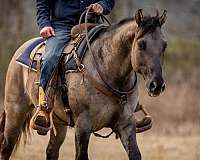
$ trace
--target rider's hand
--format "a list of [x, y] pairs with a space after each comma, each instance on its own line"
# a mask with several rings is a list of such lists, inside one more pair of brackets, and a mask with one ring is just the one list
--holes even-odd
[[55, 32], [53, 28], [51, 26], [47, 26], [45, 27], [40, 30], [40, 34], [43, 38], [48, 39], [50, 37], [55, 36]]
[[92, 4], [87, 8], [91, 8], [91, 10], [89, 10], [97, 14], [98, 15], [102, 14], [104, 10], [102, 6], [100, 4], [96, 3]]

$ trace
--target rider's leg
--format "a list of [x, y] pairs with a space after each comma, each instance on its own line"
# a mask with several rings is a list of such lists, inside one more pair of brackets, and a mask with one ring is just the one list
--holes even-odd
[[70, 29], [65, 28], [63, 29], [62, 29], [58, 28], [60, 29], [55, 29], [56, 35], [56, 36], [49, 38], [46, 43], [45, 54], [43, 55], [42, 62], [41, 71], [40, 82], [40, 86], [45, 90], [46, 90], [48, 83], [52, 76], [52, 74], [57, 66], [59, 62], [61, 55], [62, 52], [67, 43], [69, 42], [70, 38]]
[[[43, 59], [41, 69], [40, 83], [39, 92], [39, 106], [37, 109], [36, 113], [33, 117], [33, 120], [35, 125], [33, 125], [33, 129], [37, 129], [39, 134], [45, 134], [46, 130], [41, 133], [40, 130], [42, 130], [42, 128], [48, 128], [47, 130], [49, 130], [50, 124], [50, 115], [53, 106], [46, 106], [47, 102], [45, 101], [49, 98], [47, 98], [45, 92], [47, 90], [50, 79], [53, 78], [54, 73], [57, 67], [63, 50], [67, 43], [69, 42], [70, 38], [70, 27], [56, 26], [55, 27], [56, 36], [49, 38], [46, 43], [46, 47], [45, 52], [42, 59]], [[52, 108], [49, 110], [50, 109], [47, 110], [43, 108], [45, 108]]]

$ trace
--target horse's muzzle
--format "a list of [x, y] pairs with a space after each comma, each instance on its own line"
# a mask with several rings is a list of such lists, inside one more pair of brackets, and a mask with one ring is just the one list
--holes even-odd
[[150, 80], [149, 80], [146, 85], [146, 86], [149, 96], [153, 97], [157, 97], [158, 96], [163, 92], [164, 92], [166, 86], [164, 81], [163, 78], [154, 78]]

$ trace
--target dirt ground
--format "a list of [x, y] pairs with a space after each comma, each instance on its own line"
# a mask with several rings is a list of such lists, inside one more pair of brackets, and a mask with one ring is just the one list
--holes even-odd
[[[138, 141], [141, 152], [144, 160], [200, 160], [200, 137], [196, 136], [162, 136], [153, 134], [151, 132], [138, 135]], [[108, 139], [100, 139], [93, 136], [91, 138], [89, 150], [89, 156], [91, 160], [126, 160], [128, 159], [124, 150], [119, 140], [115, 140], [114, 135]], [[47, 145], [48, 140], [48, 136], [44, 137], [39, 136], [35, 133], [33, 137], [24, 148], [21, 144], [17, 151], [14, 156], [13, 154], [12, 160], [45, 160], [45, 149]], [[68, 132], [67, 137], [63, 146], [60, 152], [60, 156], [59, 160], [74, 160], [74, 130], [69, 128]]]

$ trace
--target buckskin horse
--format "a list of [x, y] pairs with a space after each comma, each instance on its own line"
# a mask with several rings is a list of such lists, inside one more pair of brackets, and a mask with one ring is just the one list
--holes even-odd
[[[92, 42], [91, 47], [94, 56], [87, 51], [83, 61], [85, 67], [83, 71], [78, 73], [69, 73], [65, 75], [66, 81], [68, 88], [68, 98], [75, 126], [75, 132], [76, 160], [88, 160], [88, 145], [91, 133], [95, 132], [105, 127], [111, 128], [119, 137], [127, 153], [130, 160], [140, 160], [141, 156], [136, 139], [136, 128], [135, 119], [133, 113], [139, 101], [137, 77], [136, 73], [142, 75], [146, 83], [146, 87], [147, 91], [150, 96], [158, 96], [165, 90], [165, 85], [162, 74], [162, 68], [166, 43], [161, 29], [166, 20], [166, 11], [160, 17], [158, 13], [156, 16], [143, 16], [142, 10], [138, 10], [135, 15], [135, 18], [127, 19], [123, 20], [117, 24], [110, 27], [103, 32]], [[37, 106], [37, 86], [33, 83], [37, 78], [35, 71], [28, 74], [29, 70], [15, 63], [16, 58], [25, 48], [31, 44], [33, 40], [29, 40], [17, 50], [12, 59], [8, 68], [5, 87], [4, 113], [2, 115], [0, 125], [0, 160], [8, 160], [10, 157], [14, 148], [19, 140], [22, 132], [27, 133], [29, 129], [30, 118], [33, 111], [33, 106]], [[53, 119], [56, 131], [55, 136], [52, 128], [49, 143], [47, 149], [47, 160], [57, 160], [59, 155], [59, 149], [63, 142], [67, 131], [67, 127], [62, 125], [62, 122], [57, 119]], [[56, 94], [54, 112], [62, 119], [66, 120], [66, 115], [63, 109], [63, 104], [59, 92]], [[126, 98], [126, 103], [119, 103], [120, 98], [123, 94]], [[126, 91], [133, 87], [134, 86], [133, 92], [129, 94]], [[109, 90], [104, 81], [110, 86], [114, 90]], [[104, 92], [97, 88], [103, 88]]]

